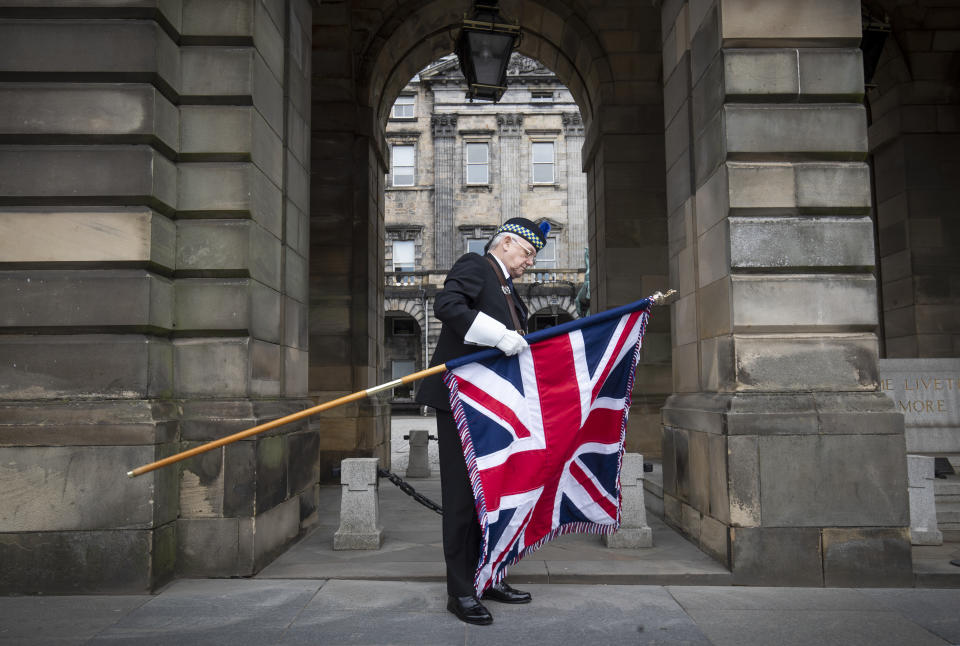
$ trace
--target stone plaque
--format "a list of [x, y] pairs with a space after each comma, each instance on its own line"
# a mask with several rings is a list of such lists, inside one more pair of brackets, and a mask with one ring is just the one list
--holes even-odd
[[893, 400], [897, 410], [904, 414], [907, 452], [929, 454], [960, 453], [960, 359], [880, 359], [879, 366], [881, 389]]

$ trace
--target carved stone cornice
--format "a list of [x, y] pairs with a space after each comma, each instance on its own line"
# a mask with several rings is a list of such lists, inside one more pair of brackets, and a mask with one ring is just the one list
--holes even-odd
[[562, 116], [563, 129], [566, 136], [584, 136], [584, 127], [581, 116], [577, 113], [564, 113]]
[[518, 136], [522, 133], [523, 121], [523, 114], [497, 114], [497, 122], [500, 136]]
[[456, 137], [458, 115], [445, 115], [435, 115], [431, 117], [431, 127], [434, 138], [445, 137]]

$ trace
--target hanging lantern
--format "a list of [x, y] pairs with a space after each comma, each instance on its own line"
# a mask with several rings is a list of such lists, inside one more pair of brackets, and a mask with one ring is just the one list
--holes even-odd
[[467, 83], [467, 98], [487, 100], [495, 102], [499, 101], [506, 89], [506, 72], [511, 54], [520, 39], [520, 25], [509, 24], [499, 12], [497, 0], [476, 0], [472, 18], [465, 17], [457, 43], [455, 52]]

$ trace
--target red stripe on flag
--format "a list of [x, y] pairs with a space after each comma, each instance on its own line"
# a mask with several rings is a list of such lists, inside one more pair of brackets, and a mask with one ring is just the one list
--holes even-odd
[[498, 417], [507, 423], [513, 430], [517, 438], [525, 438], [530, 437], [530, 432], [511, 409], [498, 400], [465, 379], [457, 376], [458, 390]]
[[630, 334], [637, 320], [641, 314], [640, 312], [633, 312], [628, 317], [620, 336], [617, 340], [615, 348], [603, 370], [593, 390], [591, 402], [595, 401], [606, 380], [607, 376], [616, 362], [616, 359]]
[[575, 459], [570, 466], [570, 473], [591, 497], [611, 518], [616, 519], [617, 515], [617, 509], [601, 491], [597, 488], [595, 484], [583, 470]]

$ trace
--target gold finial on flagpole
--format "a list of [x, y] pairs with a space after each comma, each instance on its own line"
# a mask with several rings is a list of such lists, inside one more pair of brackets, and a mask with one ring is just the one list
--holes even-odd
[[664, 305], [666, 300], [677, 292], [675, 289], [670, 289], [665, 293], [658, 291], [648, 298], [656, 305]]

